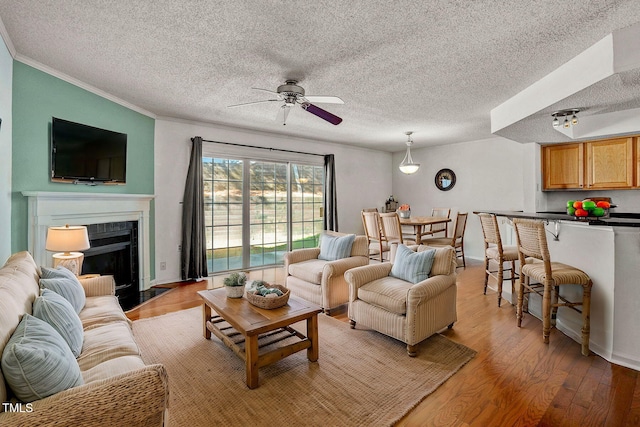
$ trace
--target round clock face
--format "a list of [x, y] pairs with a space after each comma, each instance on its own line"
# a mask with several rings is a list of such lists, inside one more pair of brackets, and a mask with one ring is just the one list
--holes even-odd
[[440, 169], [435, 176], [435, 184], [439, 189], [443, 191], [447, 191], [453, 188], [456, 182], [456, 177], [454, 172], [450, 169]]

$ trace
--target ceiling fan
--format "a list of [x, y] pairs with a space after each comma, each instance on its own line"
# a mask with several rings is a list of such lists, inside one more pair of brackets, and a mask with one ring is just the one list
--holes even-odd
[[269, 102], [285, 102], [281, 106], [277, 118], [278, 121], [282, 121], [286, 126], [286, 120], [291, 109], [297, 104], [304, 110], [313, 114], [325, 120], [334, 125], [338, 125], [342, 122], [341, 118], [311, 103], [321, 103], [344, 104], [343, 100], [335, 96], [323, 96], [305, 95], [305, 90], [297, 84], [298, 80], [288, 80], [282, 85], [278, 86], [277, 91], [259, 88], [252, 88], [252, 89], [264, 91], [276, 95], [272, 99], [229, 105], [229, 108]]

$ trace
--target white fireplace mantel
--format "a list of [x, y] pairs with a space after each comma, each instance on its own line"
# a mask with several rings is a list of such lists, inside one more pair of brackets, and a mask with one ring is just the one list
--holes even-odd
[[40, 192], [26, 191], [21, 193], [28, 199], [28, 249], [38, 265], [52, 266], [52, 256], [45, 248], [47, 230], [49, 226], [82, 225], [127, 221], [138, 221], [138, 233], [140, 268], [139, 275], [140, 290], [146, 290], [151, 286], [150, 267], [150, 222], [149, 217], [150, 203], [154, 195], [136, 194], [91, 193], [61, 192]]

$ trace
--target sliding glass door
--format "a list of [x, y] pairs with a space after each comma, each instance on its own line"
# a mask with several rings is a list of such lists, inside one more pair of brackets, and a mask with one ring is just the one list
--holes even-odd
[[292, 248], [316, 247], [322, 230], [323, 166], [317, 165], [255, 160], [203, 157], [203, 170], [208, 267], [211, 273], [252, 268], [282, 263], [284, 253]]

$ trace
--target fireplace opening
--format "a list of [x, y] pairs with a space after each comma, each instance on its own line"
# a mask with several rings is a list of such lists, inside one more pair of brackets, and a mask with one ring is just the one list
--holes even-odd
[[116, 295], [123, 310], [129, 310], [140, 303], [139, 280], [138, 237], [138, 221], [124, 221], [108, 223], [87, 225], [88, 234], [90, 243], [90, 249], [84, 251], [84, 260], [81, 274], [113, 275], [116, 283]]

